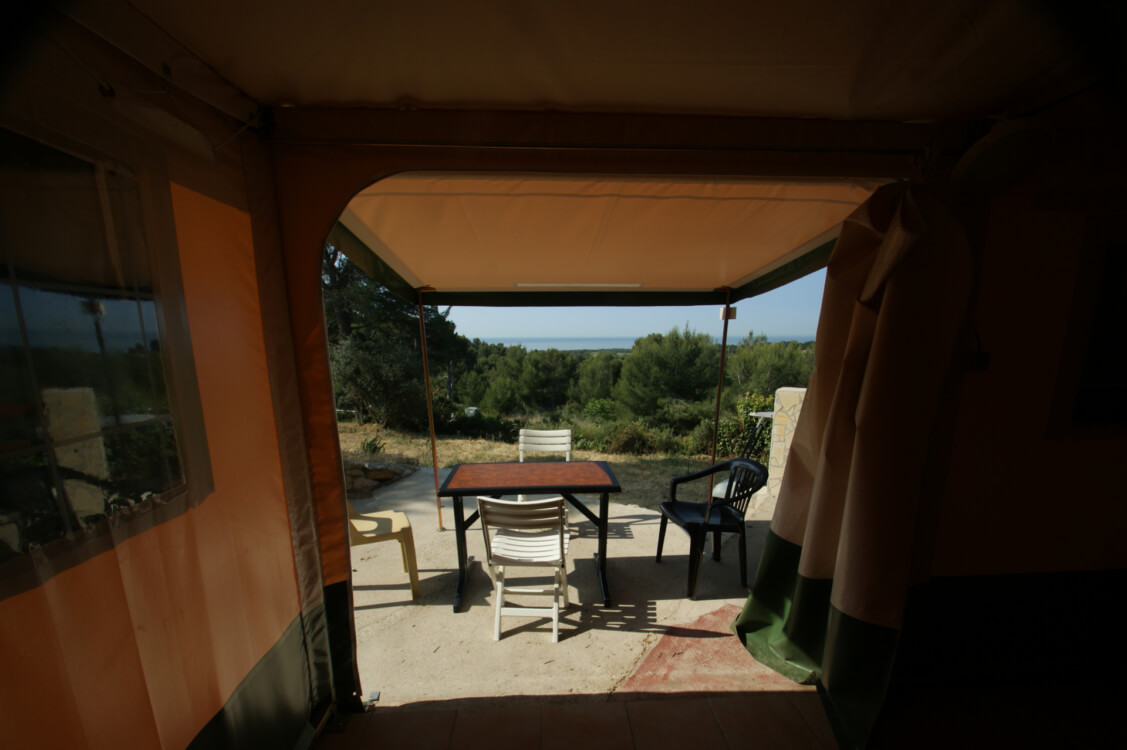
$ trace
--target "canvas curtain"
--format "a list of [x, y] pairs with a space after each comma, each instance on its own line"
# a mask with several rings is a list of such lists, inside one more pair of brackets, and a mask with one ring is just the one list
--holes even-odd
[[943, 426], [952, 411], [943, 405], [949, 396], [971, 288], [972, 266], [969, 248], [956, 218], [932, 192], [920, 186], [898, 184], [882, 187], [847, 219], [829, 262], [816, 346], [816, 365], [797, 426], [768, 538], [751, 596], [733, 627], [755, 658], [800, 683], [817, 683], [842, 747], [864, 746], [879, 711], [891, 673], [907, 588], [926, 574], [931, 501], [945, 477], [932, 464], [944, 450]]

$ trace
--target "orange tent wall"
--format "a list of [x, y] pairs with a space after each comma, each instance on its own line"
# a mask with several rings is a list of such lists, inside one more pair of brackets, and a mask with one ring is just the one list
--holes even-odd
[[202, 504], [46, 581], [42, 586], [0, 602], [0, 660], [7, 674], [0, 703], [0, 722], [12, 747], [186, 746], [221, 709], [244, 679], [276, 643], [300, 611], [259, 304], [249, 213], [175, 184], [171, 188], [184, 285], [215, 489]]
[[[26, 586], [0, 600], [0, 719], [6, 747], [123, 747], [246, 746], [256, 738], [266, 745], [290, 746], [306, 735], [332, 699], [315, 525], [280, 243], [270, 154], [260, 140], [225, 115], [190, 97], [156, 97], [139, 102], [133, 92], [162, 90], [162, 80], [65, 16], [50, 15], [49, 34], [30, 35], [18, 71], [0, 87], [0, 126], [68, 152], [120, 166], [139, 178], [145, 234], [157, 270], [157, 294], [169, 332], [166, 360], [177, 413], [188, 491], [154, 507], [105, 522], [91, 537], [76, 534], [63, 556], [49, 548], [28, 554]], [[82, 59], [120, 94], [109, 98], [76, 59]]]
[[225, 585], [214, 593], [214, 609], [237, 612], [246, 623], [229, 623], [245, 645], [226, 644], [246, 653], [217, 654], [216, 661], [232, 660], [239, 679], [274, 643], [298, 610], [292, 548], [283, 492], [278, 444], [267, 372], [267, 364], [258, 297], [249, 214], [174, 184], [172, 193], [190, 323], [192, 327], [200, 389], [211, 452], [217, 502], [205, 502], [199, 510], [209, 538], [224, 538], [227, 544], [206, 565]]

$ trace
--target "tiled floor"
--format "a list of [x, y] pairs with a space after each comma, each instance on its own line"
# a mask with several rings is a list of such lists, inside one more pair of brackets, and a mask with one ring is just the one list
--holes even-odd
[[1123, 708], [1127, 703], [1127, 691], [1122, 676], [1093, 675], [1093, 681], [1074, 683], [1052, 681], [1036, 684], [987, 684], [970, 682], [966, 685], [951, 685], [887, 699], [879, 722], [869, 743], [871, 750], [895, 750], [908, 747], [917, 750], [977, 749], [981, 748], [1062, 749], [1127, 748], [1127, 722], [1123, 718]]
[[520, 697], [441, 702], [425, 707], [380, 708], [333, 722], [322, 735], [317, 750], [368, 750], [372, 748], [411, 748], [415, 750], [463, 750], [513, 748], [524, 750], [628, 750], [632, 748], [651, 750], [692, 750], [746, 748], [818, 750], [837, 747], [816, 694], [759, 692], [657, 695], [632, 694], [628, 699], [602, 697], [561, 702], [559, 697]]
[[[566, 703], [558, 696], [473, 699], [377, 709], [369, 713], [334, 718], [319, 739], [318, 750], [371, 750], [375, 748], [409, 748], [420, 750], [462, 750], [518, 748], [522, 750], [704, 750], [736, 748], [777, 750], [837, 748], [817, 694], [806, 692], [727, 693], [636, 694], [571, 698]], [[876, 750], [927, 750], [1005, 748], [1127, 748], [1127, 724], [1121, 717], [1127, 694], [1123, 684], [1083, 685], [1045, 684], [1038, 687], [998, 685], [992, 688], [953, 688], [889, 701], [868, 746]]]

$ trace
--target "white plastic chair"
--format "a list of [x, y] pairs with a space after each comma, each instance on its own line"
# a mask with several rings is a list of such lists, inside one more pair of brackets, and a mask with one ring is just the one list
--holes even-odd
[[553, 430], [543, 430], [521, 429], [519, 435], [519, 442], [518, 446], [520, 463], [525, 461], [525, 452], [562, 452], [566, 454], [565, 460], [570, 462], [571, 450], [571, 429]]
[[[566, 556], [568, 544], [566, 525], [566, 504], [563, 497], [521, 502], [479, 497], [477, 502], [485, 544], [487, 569], [494, 584], [496, 602], [493, 640], [499, 640], [502, 616], [530, 616], [551, 617], [553, 624], [552, 642], [558, 642], [561, 590], [565, 609], [568, 605], [568, 589], [566, 571]], [[553, 581], [551, 587], [506, 587], [506, 574], [509, 567], [536, 567], [553, 569]], [[505, 593], [548, 595], [554, 597], [550, 607], [505, 606]]]
[[[570, 461], [571, 453], [571, 429], [551, 430], [520, 429], [518, 447], [520, 463], [525, 461], [525, 453], [543, 453], [548, 452], [565, 453], [565, 461]], [[517, 499], [523, 503], [526, 499], [526, 495], [519, 495]]]

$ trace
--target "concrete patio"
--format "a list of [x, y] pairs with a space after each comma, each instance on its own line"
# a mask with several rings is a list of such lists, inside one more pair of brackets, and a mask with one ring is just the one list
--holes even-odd
[[[595, 527], [573, 509], [570, 519], [569, 583], [571, 606], [561, 617], [559, 643], [551, 643], [551, 623], [548, 619], [505, 617], [500, 642], [492, 641], [493, 592], [482, 562], [485, 550], [477, 524], [466, 533], [471, 558], [464, 611], [454, 614], [451, 605], [456, 580], [456, 552], [450, 501], [443, 502], [444, 532], [437, 530], [433, 472], [425, 469], [352, 503], [359, 512], [389, 509], [405, 511], [412, 522], [420, 572], [421, 596], [413, 602], [396, 542], [353, 547], [354, 604], [360, 675], [365, 698], [379, 690], [378, 707], [507, 696], [608, 696], [630, 692], [663, 693], [735, 691], [812, 692], [812, 688], [797, 685], [757, 663], [728, 630], [747, 596], [739, 582], [737, 538], [727, 537], [721, 563], [705, 555], [696, 602], [686, 598], [688, 537], [674, 526], [667, 534], [662, 564], [653, 562], [660, 516], [656, 511], [612, 503], [608, 545], [608, 575], [613, 603], [604, 607], [599, 595], [594, 556], [597, 540]], [[749, 580], [753, 579], [769, 520], [753, 508], [749, 515], [748, 544]]]

